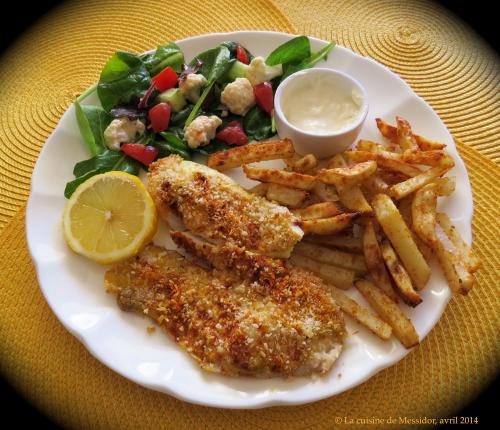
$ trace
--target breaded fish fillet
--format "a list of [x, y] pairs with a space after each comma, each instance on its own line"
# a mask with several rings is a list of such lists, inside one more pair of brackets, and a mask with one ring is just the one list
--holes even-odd
[[117, 296], [118, 305], [124, 310], [146, 315], [158, 324], [206, 370], [229, 375], [243, 375], [263, 377], [322, 374], [330, 370], [340, 352], [346, 332], [343, 316], [319, 278], [299, 268], [287, 269], [281, 261], [249, 253], [235, 246], [198, 245], [181, 233], [173, 233], [174, 240], [196, 258], [200, 258], [209, 263], [211, 268], [201, 267], [176, 252], [149, 245], [137, 256], [116, 265], [105, 274], [105, 288]]
[[148, 189], [163, 219], [168, 222], [171, 213], [179, 216], [190, 231], [210, 241], [218, 243], [233, 243], [264, 255], [288, 258], [295, 244], [301, 239], [303, 233], [297, 225], [298, 219], [286, 208], [249, 193], [227, 176], [203, 165], [185, 160], [178, 156], [174, 155], [162, 159], [152, 164], [148, 176]]

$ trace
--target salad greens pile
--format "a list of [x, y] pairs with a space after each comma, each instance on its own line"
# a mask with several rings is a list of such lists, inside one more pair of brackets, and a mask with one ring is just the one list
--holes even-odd
[[[190, 159], [193, 153], [209, 154], [248, 142], [265, 140], [275, 134], [272, 112], [274, 93], [281, 81], [291, 74], [313, 66], [326, 57], [335, 44], [329, 44], [317, 52], [312, 52], [309, 39], [305, 36], [299, 36], [288, 41], [275, 49], [265, 60], [259, 71], [265, 73], [267, 67], [281, 66], [280, 74], [259, 85], [253, 85], [256, 102], [244, 115], [237, 115], [221, 103], [221, 95], [225, 87], [239, 78], [245, 78], [257, 59], [245, 48], [236, 42], [228, 41], [199, 54], [186, 65], [183, 52], [174, 42], [160, 46], [153, 52], [140, 55], [124, 52], [117, 52], [106, 62], [98, 83], [75, 100], [75, 109], [78, 126], [91, 158], [76, 164], [73, 171], [75, 178], [66, 185], [64, 194], [68, 199], [80, 184], [94, 175], [116, 170], [138, 175], [141, 168], [146, 168], [155, 159], [177, 154], [186, 159]], [[217, 116], [222, 123], [217, 129], [215, 137], [206, 144], [195, 148], [189, 146], [184, 133], [187, 127], [200, 115]], [[118, 119], [126, 119], [128, 124], [140, 125], [140, 133], [125, 142], [120, 141], [118, 146], [109, 145], [106, 130]], [[204, 76], [199, 96], [196, 101], [184, 96], [180, 83], [191, 73]], [[83, 99], [96, 90], [101, 106], [82, 104]]]

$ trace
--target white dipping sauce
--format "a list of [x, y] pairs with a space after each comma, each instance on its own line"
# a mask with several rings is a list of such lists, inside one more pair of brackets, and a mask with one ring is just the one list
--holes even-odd
[[356, 87], [347, 84], [344, 80], [340, 80], [337, 76], [323, 75], [315, 76], [305, 75], [295, 81], [282, 97], [281, 108], [288, 122], [299, 129], [317, 134], [326, 134], [339, 131], [356, 121], [361, 111], [363, 103], [362, 95]]

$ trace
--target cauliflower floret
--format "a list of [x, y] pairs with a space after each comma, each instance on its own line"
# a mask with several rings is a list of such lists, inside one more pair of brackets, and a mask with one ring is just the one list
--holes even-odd
[[193, 103], [197, 102], [200, 96], [201, 88], [206, 85], [207, 81], [205, 77], [201, 74], [189, 73], [184, 79], [180, 80], [179, 85], [180, 90], [185, 99], [186, 99]]
[[188, 126], [185, 131], [184, 136], [190, 148], [194, 149], [200, 146], [207, 145], [215, 136], [217, 127], [222, 124], [222, 120], [218, 117], [214, 115], [208, 117], [202, 115], [195, 118]]
[[250, 82], [254, 86], [264, 82], [272, 80], [274, 78], [283, 74], [282, 65], [270, 66], [266, 65], [264, 58], [259, 56], [252, 59], [248, 69], [245, 74], [245, 76]]
[[104, 131], [104, 137], [106, 145], [110, 150], [119, 151], [121, 143], [129, 143], [134, 142], [137, 137], [143, 135], [145, 131], [145, 125], [142, 121], [138, 120], [131, 121], [128, 117], [122, 117], [113, 120]]
[[228, 84], [221, 93], [221, 102], [233, 113], [239, 115], [245, 115], [249, 109], [255, 105], [255, 98], [252, 85], [248, 79], [244, 78], [238, 78], [233, 82]]

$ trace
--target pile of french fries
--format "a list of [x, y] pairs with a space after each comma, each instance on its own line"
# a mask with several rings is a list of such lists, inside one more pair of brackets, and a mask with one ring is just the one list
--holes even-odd
[[[385, 140], [383, 144], [360, 139], [355, 148], [326, 160], [318, 161], [312, 154], [300, 155], [295, 153], [292, 142], [286, 139], [252, 144], [213, 154], [208, 159], [208, 166], [221, 171], [241, 166], [247, 177], [261, 183], [248, 191], [288, 207], [300, 220], [300, 226], [305, 234], [303, 240], [297, 244], [289, 262], [312, 271], [324, 280], [341, 309], [382, 339], [388, 340], [393, 334], [407, 349], [419, 344], [419, 336], [410, 319], [405, 316], [398, 303], [402, 302], [414, 308], [422, 302], [420, 291], [424, 289], [431, 275], [429, 261], [435, 253], [452, 293], [467, 294], [475, 283], [473, 275], [480, 263], [446, 214], [437, 212], [437, 198], [449, 196], [454, 192], [456, 178], [443, 176], [454, 167], [454, 161], [444, 150], [446, 145], [414, 134], [408, 121], [396, 116], [396, 127], [377, 118], [377, 126]], [[285, 164], [284, 169], [253, 167], [250, 163], [281, 158]], [[369, 304], [373, 311], [356, 302], [342, 291], [355, 287]]]

